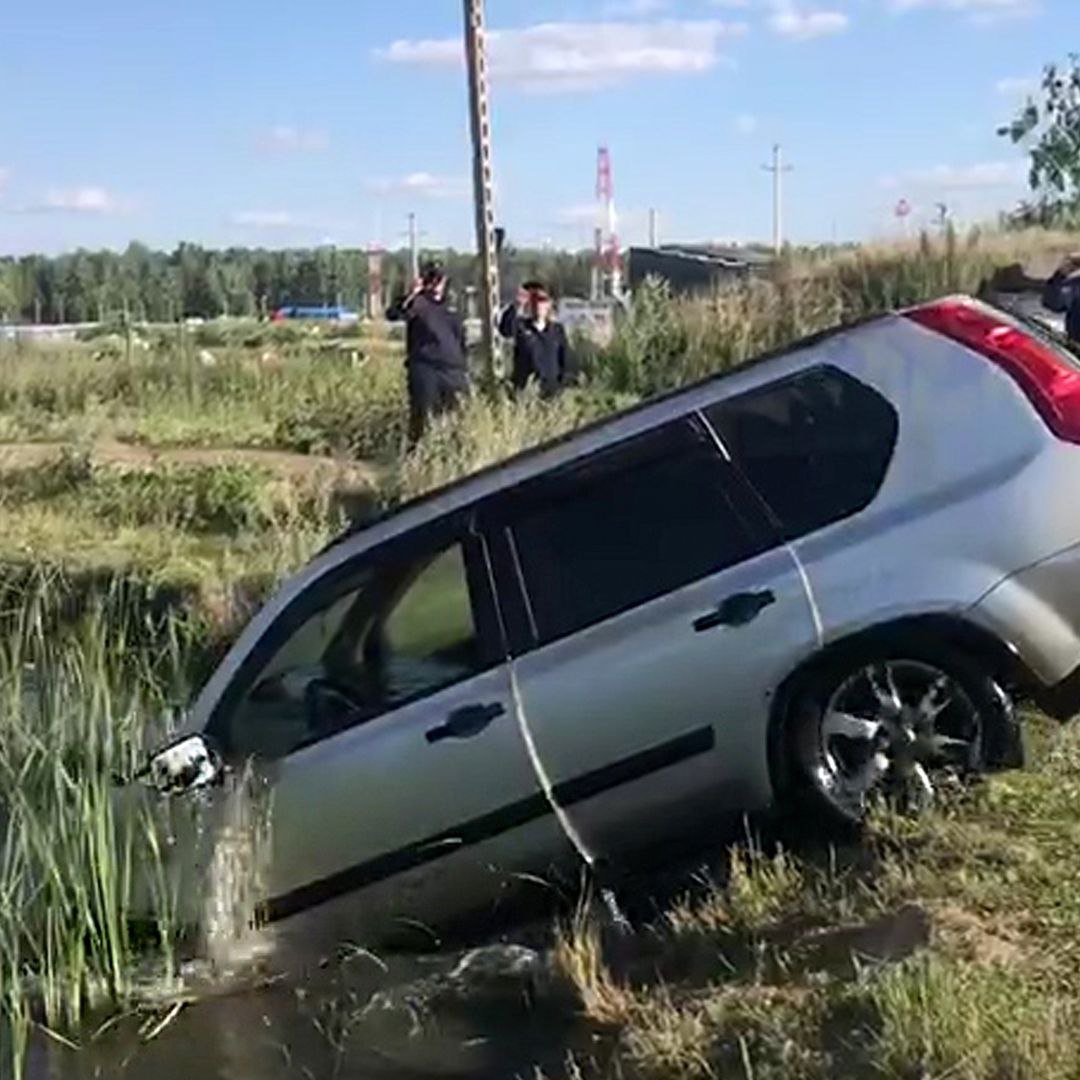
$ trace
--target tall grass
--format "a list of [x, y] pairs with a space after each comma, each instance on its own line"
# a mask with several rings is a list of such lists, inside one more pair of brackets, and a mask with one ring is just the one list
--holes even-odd
[[553, 402], [542, 401], [531, 391], [515, 397], [501, 392], [485, 399], [476, 395], [467, 400], [458, 411], [434, 421], [421, 443], [402, 459], [395, 470], [387, 476], [382, 492], [384, 502], [392, 503], [421, 494], [503, 460], [538, 444], [558, 437], [637, 399], [633, 396], [598, 393], [587, 391], [567, 393]]
[[636, 292], [633, 310], [606, 352], [587, 351], [587, 369], [596, 384], [642, 397], [676, 388], [830, 328], [950, 293], [978, 294], [1001, 268], [1022, 261], [1044, 275], [1057, 257], [1076, 242], [1067, 235], [1036, 230], [1018, 235], [974, 232], [962, 237], [950, 230], [940, 239], [924, 236], [912, 244], [862, 249], [818, 259], [787, 259], [778, 264], [771, 277], [722, 288], [709, 298], [675, 299], [666, 284], [655, 280]]
[[309, 350], [290, 354], [236, 347], [180, 354], [170, 350], [139, 352], [133, 356], [95, 356], [90, 346], [43, 349], [0, 346], [0, 439], [7, 441], [75, 441], [106, 437], [155, 445], [271, 447], [302, 452], [343, 452], [360, 457], [394, 456], [401, 445], [406, 416], [404, 378], [400, 349], [371, 356], [359, 366], [338, 355], [325, 356]]
[[[184, 692], [188, 641], [180, 627], [150, 647], [138, 638], [138, 623], [107, 597], [61, 633], [46, 616], [57, 583], [43, 578], [36, 589], [28, 589], [20, 612], [0, 642], [0, 1032], [0, 1046], [7, 1049], [6, 1067], [17, 1076], [31, 1026], [41, 1026], [62, 1037], [77, 1038], [80, 1021], [93, 1009], [123, 1001], [132, 988], [136, 942], [132, 941], [133, 903], [143, 872], [160, 883], [165, 879], [154, 867], [157, 827], [148, 808], [122, 814], [114, 778], [133, 775], [148, 744], [163, 735], [162, 717], [172, 695]], [[157, 890], [157, 930], [167, 958], [174, 930], [165, 888]]]

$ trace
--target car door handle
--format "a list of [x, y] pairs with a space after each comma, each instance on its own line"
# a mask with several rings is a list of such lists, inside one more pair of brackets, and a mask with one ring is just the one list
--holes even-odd
[[479, 735], [496, 719], [505, 713], [505, 706], [501, 703], [466, 705], [451, 712], [447, 718], [446, 722], [426, 731], [426, 739], [428, 743], [434, 743], [449, 739], [466, 739]]
[[695, 632], [703, 632], [720, 626], [737, 627], [750, 623], [766, 608], [776, 602], [775, 594], [769, 589], [756, 592], [752, 591], [734, 594], [721, 601], [713, 611], [696, 619], [693, 624]]

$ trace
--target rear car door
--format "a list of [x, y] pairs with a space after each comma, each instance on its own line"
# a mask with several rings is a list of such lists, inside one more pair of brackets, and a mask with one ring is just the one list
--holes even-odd
[[[874, 516], [873, 504], [890, 472], [900, 433], [899, 413], [889, 400], [866, 383], [832, 365], [823, 364], [720, 401], [704, 409], [704, 415], [728, 451], [734, 465], [761, 498], [778, 533], [790, 544], [804, 570], [826, 638], [863, 629], [866, 621], [904, 613], [900, 605], [912, 586], [899, 578], [910, 550], [898, 557], [888, 549], [890, 541], [904, 543], [905, 534], [896, 528], [904, 519], [896, 513]], [[932, 468], [933, 446], [927, 448], [927, 465]]]
[[324, 934], [382, 934], [397, 920], [437, 921], [493, 900], [518, 869], [542, 870], [561, 838], [520, 736], [482, 541], [460, 519], [343, 561], [289, 604], [245, 658], [214, 711], [207, 730], [233, 763], [249, 760], [270, 798], [271, 853], [261, 907], [272, 923], [310, 912]]
[[523, 716], [553, 790], [590, 854], [603, 858], [650, 844], [712, 814], [763, 806], [771, 797], [767, 752], [770, 695], [779, 681], [816, 643], [815, 623], [797, 565], [761, 515], [760, 503], [736, 476], [715, 437], [696, 417], [683, 417], [548, 476], [507, 498], [485, 521], [496, 569], [499, 597], [513, 651], [511, 668]]

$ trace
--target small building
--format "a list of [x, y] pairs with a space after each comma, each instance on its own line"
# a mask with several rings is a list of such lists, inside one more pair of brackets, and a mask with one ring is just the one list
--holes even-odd
[[665, 244], [658, 247], [632, 247], [628, 254], [628, 281], [632, 291], [651, 276], [659, 277], [669, 282], [673, 292], [680, 294], [710, 292], [719, 286], [767, 272], [773, 261], [773, 254], [763, 248], [699, 244]]

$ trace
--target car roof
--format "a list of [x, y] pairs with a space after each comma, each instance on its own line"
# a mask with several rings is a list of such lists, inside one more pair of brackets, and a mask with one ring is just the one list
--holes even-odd
[[[683, 397], [693, 398], [704, 388], [724, 381], [736, 375], [774, 365], [779, 369], [781, 361], [822, 342], [887, 318], [890, 313], [879, 313], [814, 333], [682, 387], [650, 397], [630, 407], [600, 418], [474, 471], [466, 475], [354, 522], [324, 548], [322, 554], [376, 526], [383, 525], [393, 519], [414, 513], [429, 504], [445, 504], [448, 497], [472, 487], [481, 488], [482, 482], [503, 473], [517, 472], [522, 464], [541, 457], [556, 448], [587, 441], [589, 437], [624, 425], [627, 419]], [[513, 486], [508, 478], [507, 487]]]

